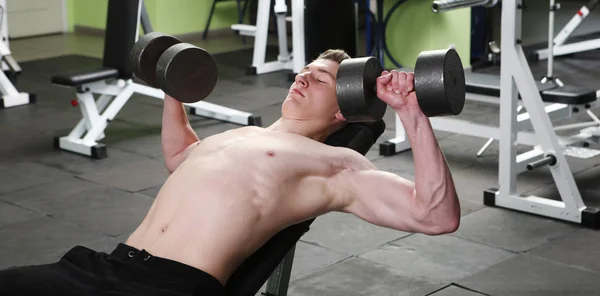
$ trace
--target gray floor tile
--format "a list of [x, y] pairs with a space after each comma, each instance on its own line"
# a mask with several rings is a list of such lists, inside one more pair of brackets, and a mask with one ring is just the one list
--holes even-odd
[[105, 234], [114, 236], [133, 231], [139, 224], [149, 209], [153, 200], [145, 196], [93, 183], [83, 180], [72, 180], [74, 181], [50, 184], [20, 191], [12, 197], [12, 202], [26, 208], [58, 218], [73, 222], [86, 228], [96, 230]]
[[483, 209], [485, 206], [482, 201], [480, 202], [473, 201], [466, 199], [460, 199], [461, 216], [464, 216], [476, 211]]
[[135, 161], [141, 161], [150, 159], [147, 156], [139, 155], [127, 152], [117, 149], [111, 149], [112, 146], [108, 148], [108, 157], [103, 159], [93, 159], [89, 157], [61, 150], [56, 150], [36, 158], [36, 162], [49, 166], [64, 170], [76, 175], [80, 175], [86, 173], [91, 173], [99, 171], [105, 171], [122, 167], [124, 163]]
[[396, 270], [370, 261], [358, 258], [351, 258], [319, 271], [299, 280], [292, 282], [289, 289], [288, 295], [300, 296], [327, 295], [331, 296], [362, 295], [394, 296], [425, 295], [434, 291], [440, 288], [442, 284], [406, 277]]
[[0, 196], [0, 198], [7, 201], [32, 210], [48, 213], [66, 210], [82, 206], [86, 206], [95, 201], [105, 201], [108, 194], [121, 194], [122, 191], [88, 181], [73, 177], [73, 178], [28, 188]]
[[291, 276], [291, 281], [293, 281], [327, 267], [348, 257], [348, 255], [333, 251], [323, 247], [317, 246], [300, 241], [299, 241], [296, 246]]
[[[221, 106], [244, 112], [252, 113], [253, 114], [261, 110], [262, 108], [277, 103], [268, 100], [258, 101], [257, 98], [251, 98], [242, 96], [242, 94], [225, 94], [221, 96], [210, 96], [203, 101]], [[192, 118], [191, 114], [189, 117]]]
[[468, 289], [455, 285], [451, 285], [443, 289], [432, 294], [428, 294], [427, 296], [480, 296], [487, 295], [489, 294], [482, 293]]
[[263, 127], [266, 127], [272, 124], [280, 118], [281, 118], [281, 104], [277, 104], [269, 106], [253, 112], [255, 115], [259, 115], [261, 116], [262, 124]]
[[51, 167], [29, 161], [13, 163], [6, 162], [0, 163], [0, 178], [3, 182], [0, 182], [0, 194], [30, 187], [49, 183], [61, 180], [72, 178], [70, 174], [64, 171]]
[[112, 148], [116, 148], [123, 151], [140, 155], [146, 156], [154, 159], [160, 161], [164, 160], [161, 143], [161, 135], [151, 135], [149, 136], [141, 137], [133, 139], [126, 141], [116, 143], [110, 147]]
[[[275, 104], [281, 104], [285, 99], [288, 95], [289, 91], [289, 87], [266, 87], [262, 88], [255, 88], [248, 90], [242, 92], [236, 93], [236, 96], [244, 97], [253, 100], [257, 100], [256, 102], [258, 106], [267, 106]], [[290, 82], [291, 87], [292, 82]]]
[[[452, 170], [452, 176], [460, 199], [467, 199], [476, 202], [482, 202], [484, 190], [491, 188], [498, 188], [498, 172], [499, 168], [497, 163], [479, 163], [467, 168], [456, 170]], [[552, 181], [551, 175], [546, 171], [534, 171], [521, 174], [517, 177], [517, 188], [518, 192], [526, 192], [545, 185]]]
[[100, 169], [96, 171], [86, 173], [80, 176], [81, 178], [102, 184], [133, 192], [135, 192], [162, 184], [165, 182], [169, 175], [164, 163], [165, 162], [152, 159], [144, 159], [140, 160], [135, 160], [124, 162], [118, 167], [114, 167], [104, 170]]
[[487, 207], [462, 217], [460, 227], [453, 235], [492, 246], [516, 252], [525, 252], [542, 245], [552, 240], [565, 235], [578, 229], [575, 225], [556, 220], [498, 208]]
[[600, 287], [599, 274], [585, 271], [545, 260], [526, 255], [519, 255], [487, 269], [486, 270], [457, 282], [459, 284], [478, 291], [484, 291], [490, 295], [499, 296], [550, 296], [567, 295], [571, 296], [596, 295]]
[[[574, 174], [574, 179], [578, 190], [586, 206], [600, 208], [600, 190], [597, 184], [600, 177], [600, 166], [596, 166]], [[556, 183], [553, 183], [549, 186], [544, 186], [527, 192], [527, 194], [533, 195], [554, 200], [562, 200], [559, 192]]]
[[401, 239], [379, 248], [360, 255], [360, 257], [366, 259], [395, 268], [401, 274], [408, 277], [445, 282], [451, 282], [466, 277], [514, 256], [514, 253], [483, 245], [447, 235], [437, 236], [428, 236], [420, 234], [416, 234]]
[[304, 235], [300, 240], [310, 243], [325, 247], [329, 249], [349, 255], [355, 255], [360, 254], [368, 250], [376, 248], [384, 244], [408, 235], [408, 233], [385, 228], [372, 225], [352, 215], [343, 213], [333, 212], [317, 218], [313, 223], [309, 232]]
[[[44, 214], [27, 209], [4, 202], [0, 201], [0, 227], [12, 224], [27, 221], [36, 218], [43, 217]], [[0, 194], [0, 198], [2, 197]]]
[[128, 194], [122, 196], [121, 200], [103, 203], [99, 203], [86, 207], [75, 208], [58, 215], [59, 218], [76, 223], [88, 229], [111, 236], [117, 236], [131, 232], [138, 227], [148, 212], [152, 204], [153, 200], [145, 196], [134, 194]]
[[162, 187], [162, 185], [158, 185], [160, 186], [156, 186], [137, 192], [137, 193], [151, 198], [155, 198], [158, 194], [160, 190]]
[[35, 219], [21, 223], [13, 224], [0, 228], [0, 255], [0, 269], [16, 265], [28, 264], [37, 258], [40, 258], [48, 254], [54, 254], [59, 251], [72, 247], [79, 244], [96, 241], [104, 236], [100, 233], [78, 226], [73, 223], [54, 218], [44, 217], [43, 218]]
[[552, 241], [549, 243], [531, 251], [527, 254], [544, 258], [580, 269], [586, 269], [600, 273], [600, 249], [600, 232], [588, 229], [580, 229], [576, 231]]
[[[210, 95], [210, 96], [205, 99], [212, 101], [212, 97], [219, 97], [230, 96], [249, 91], [255, 90], [255, 87], [247, 84], [240, 83], [230, 80], [223, 79], [219, 79], [214, 89]], [[218, 100], [213, 102], [218, 104]]]

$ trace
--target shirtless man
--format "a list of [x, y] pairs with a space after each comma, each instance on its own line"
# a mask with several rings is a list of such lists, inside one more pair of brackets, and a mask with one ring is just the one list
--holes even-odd
[[55, 287], [63, 295], [83, 295], [83, 291], [127, 291], [136, 295], [163, 295], [176, 292], [199, 295], [222, 295], [224, 286], [235, 269], [250, 255], [276, 233], [288, 226], [333, 211], [350, 213], [373, 224], [398, 230], [435, 235], [453, 232], [459, 227], [460, 208], [450, 171], [427, 118], [419, 108], [413, 88], [413, 73], [385, 72], [377, 79], [377, 93], [400, 117], [411, 143], [415, 166], [415, 183], [388, 172], [380, 171], [362, 155], [346, 148], [328, 146], [321, 142], [346, 124], [337, 104], [335, 79], [339, 63], [348, 56], [342, 51], [330, 50], [308, 65], [297, 75], [283, 104], [281, 118], [268, 128], [246, 127], [232, 130], [200, 140], [191, 127], [182, 104], [169, 96], [165, 96], [163, 117], [162, 144], [166, 166], [171, 174], [159, 193], [144, 220], [128, 239], [110, 254], [98, 253], [82, 247], [75, 247], [56, 264], [0, 272], [0, 285], [3, 292], [12, 291], [19, 295], [36, 285], [46, 287], [39, 292], [50, 293], [47, 287]]

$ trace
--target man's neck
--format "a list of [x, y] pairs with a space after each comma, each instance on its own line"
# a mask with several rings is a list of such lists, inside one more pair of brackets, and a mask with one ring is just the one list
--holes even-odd
[[291, 119], [281, 118], [265, 129], [272, 131], [283, 132], [297, 134], [323, 143], [332, 132], [324, 129], [313, 121], [306, 121]]

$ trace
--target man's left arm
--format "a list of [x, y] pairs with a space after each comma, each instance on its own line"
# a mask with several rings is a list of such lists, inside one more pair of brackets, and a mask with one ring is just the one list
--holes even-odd
[[373, 169], [341, 172], [334, 183], [337, 188], [347, 188], [333, 191], [342, 199], [343, 210], [354, 214], [374, 224], [405, 231], [433, 234], [452, 232], [458, 227], [460, 216], [460, 207], [452, 176], [445, 158], [433, 131], [429, 118], [425, 116], [419, 107], [413, 85], [413, 73], [383, 72], [378, 81], [378, 96], [396, 111], [402, 123], [411, 146], [414, 159], [415, 182], [394, 174]]

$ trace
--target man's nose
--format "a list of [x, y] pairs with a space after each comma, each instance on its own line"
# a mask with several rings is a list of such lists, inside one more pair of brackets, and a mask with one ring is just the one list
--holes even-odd
[[303, 87], [307, 87], [308, 85], [308, 80], [306, 76], [304, 75], [308, 75], [305, 73], [300, 74], [296, 75], [296, 84], [298, 84], [302, 86]]

